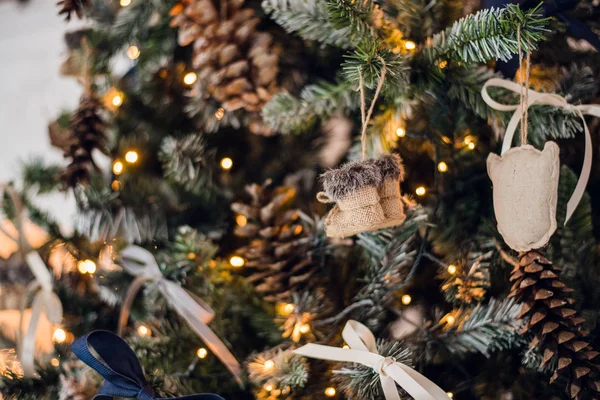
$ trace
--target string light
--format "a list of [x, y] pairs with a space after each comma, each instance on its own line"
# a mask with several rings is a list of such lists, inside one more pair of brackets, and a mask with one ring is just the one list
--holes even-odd
[[123, 96], [119, 93], [115, 93], [111, 101], [113, 106], [118, 107], [122, 105], [123, 103]]
[[60, 365], [60, 361], [56, 358], [52, 358], [51, 361], [51, 365], [55, 367], [58, 367]]
[[120, 160], [119, 162], [118, 160], [113, 163], [112, 170], [115, 175], [120, 175], [124, 170], [124, 165]]
[[308, 334], [306, 333], [310, 332], [310, 326], [307, 324], [302, 324], [304, 325], [300, 326], [299, 330], [301, 334]]
[[139, 158], [139, 156], [137, 152], [133, 150], [129, 150], [125, 155], [125, 159], [127, 162], [132, 164], [137, 162]]
[[274, 361], [270, 360], [266, 360], [268, 361], [265, 361], [264, 366], [265, 371], [270, 371], [274, 369], [275, 365]]
[[413, 50], [417, 47], [416, 46], [415, 42], [409, 40], [405, 42], [405, 48], [408, 50]]
[[126, 51], [128, 57], [133, 60], [137, 59], [140, 55], [141, 52], [140, 51], [138, 47], [134, 45], [132, 45], [127, 49], [127, 53]]
[[280, 396], [282, 392], [280, 389], [275, 389], [271, 391], [271, 395], [276, 398]]
[[324, 392], [327, 397], [334, 397], [336, 394], [336, 389], [332, 387], [329, 387], [325, 389], [325, 392]]
[[475, 149], [476, 146], [474, 142], [472, 142], [467, 145], [467, 146], [469, 150], [471, 150]]
[[120, 189], [121, 185], [119, 181], [117, 180], [113, 180], [111, 184], [111, 187], [113, 191], [118, 191]]
[[207, 349], [203, 348], [199, 348], [197, 351], [197, 357], [201, 359], [203, 359], [207, 357], [208, 353]]
[[452, 325], [454, 325], [455, 321], [455, 317], [449, 314], [445, 316], [444, 319], [447, 324], [451, 326]]
[[78, 269], [78, 271], [82, 274], [87, 274], [85, 273], [93, 274], [95, 273], [97, 268], [95, 262], [91, 260], [87, 259], [85, 260], [80, 260], [77, 265]]
[[190, 85], [194, 84], [197, 80], [197, 74], [193, 72], [187, 72], [189, 73], [185, 74], [183, 80], [186, 85]]
[[247, 225], [247, 217], [241, 214], [236, 216], [236, 222], [238, 226], [243, 227]]
[[130, 5], [131, 4], [131, 0], [120, 0], [120, 3], [121, 7], [126, 7]]
[[67, 334], [65, 330], [61, 328], [57, 328], [54, 332], [52, 338], [52, 340], [56, 343], [60, 343], [58, 344], [64, 343], [67, 338]]
[[449, 63], [445, 60], [441, 61], [438, 65], [440, 69], [445, 69], [448, 64]]
[[342, 347], [342, 348], [347, 350], [350, 349], [350, 346], [346, 344], [345, 343]]
[[458, 268], [454, 265], [450, 264], [447, 268], [447, 272], [452, 275], [454, 275], [456, 273], [457, 269]]
[[292, 313], [295, 309], [295, 305], [291, 303], [286, 303], [284, 307], [284, 312], [288, 314], [288, 315]]
[[222, 169], [226, 170], [230, 170], [232, 168], [233, 164], [232, 158], [226, 157], [220, 161], [220, 165]]
[[396, 135], [399, 137], [405, 137], [406, 135], [406, 130], [402, 127], [398, 127], [396, 130]]
[[238, 256], [232, 256], [229, 261], [232, 266], [236, 268], [240, 268], [244, 266], [245, 262], [245, 261], [242, 257]]
[[451, 392], [446, 392], [447, 396], [451, 399], [452, 399], [454, 398], [454, 394]]
[[420, 196], [424, 196], [426, 194], [426, 190], [425, 187], [421, 186], [418, 186], [415, 191], [416, 195]]
[[410, 295], [406, 294], [402, 296], [401, 301], [403, 305], [409, 305], [411, 303], [412, 299], [412, 297]]
[[264, 385], [264, 389], [269, 392], [273, 391], [274, 387], [274, 385], [270, 383], [268, 383]]
[[442, 172], [443, 173], [448, 171], [448, 165], [443, 161], [442, 161], [438, 163], [438, 171]]
[[149, 328], [144, 325], [140, 325], [137, 329], [137, 333], [141, 336], [143, 337], [150, 336], [152, 332], [151, 331]]
[[217, 120], [221, 120], [224, 116], [225, 115], [225, 111], [224, 108], [219, 108], [215, 113], [215, 118], [216, 116]]

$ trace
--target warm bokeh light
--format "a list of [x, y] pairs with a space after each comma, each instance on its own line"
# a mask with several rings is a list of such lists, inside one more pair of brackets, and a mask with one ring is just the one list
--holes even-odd
[[194, 72], [187, 72], [189, 73], [185, 74], [183, 80], [186, 85], [190, 85], [194, 84], [197, 80], [197, 74]]
[[267, 360], [264, 364], [264, 369], [267, 371], [272, 371], [275, 365], [274, 361], [270, 360]]
[[410, 40], [405, 42], [405, 48], [408, 50], [414, 50], [416, 47], [416, 43]]
[[137, 59], [140, 55], [141, 52], [140, 51], [138, 47], [134, 45], [132, 45], [127, 49], [127, 53], [126, 51], [128, 57], [133, 60]]
[[113, 191], [117, 191], [120, 190], [121, 185], [119, 181], [117, 180], [113, 180], [111, 184], [111, 187]]
[[274, 387], [274, 385], [270, 383], [264, 385], [264, 389], [269, 392], [273, 391]]
[[56, 358], [52, 358], [51, 361], [51, 365], [55, 367], [58, 367], [60, 365], [60, 361]]
[[221, 120], [224, 116], [225, 114], [225, 110], [223, 108], [219, 108], [215, 113], [215, 118], [216, 116], [217, 120]]
[[52, 340], [56, 343], [64, 343], [67, 338], [67, 333], [64, 329], [60, 328], [57, 328], [54, 332], [52, 338]]
[[406, 134], [406, 130], [402, 127], [398, 127], [396, 130], [396, 135], [399, 137], [404, 137]]
[[247, 222], [247, 217], [244, 217], [246, 216], [240, 214], [236, 216], [236, 222], [238, 226], [242, 227], [246, 226], [248, 221]]
[[130, 5], [131, 4], [131, 0], [120, 0], [120, 4], [122, 7], [126, 7]]
[[448, 392], [446, 393], [449, 398], [452, 399], [454, 398], [454, 396], [452, 392]]
[[449, 314], [444, 317], [445, 322], [449, 325], [454, 325], [455, 321], [455, 317]]
[[474, 142], [472, 142], [467, 145], [468, 149], [472, 150], [475, 149], [476, 146]]
[[150, 336], [151, 334], [151, 330], [147, 327], [143, 325], [140, 325], [137, 329], [137, 333], [141, 336], [143, 337]]
[[229, 261], [232, 266], [236, 268], [240, 268], [244, 266], [245, 262], [245, 261], [242, 257], [238, 256], [232, 256]]
[[87, 259], [85, 260], [80, 260], [77, 265], [78, 271], [82, 274], [87, 274], [85, 273], [93, 274], [96, 272], [97, 266], [96, 268], [96, 263], [91, 260]]
[[412, 299], [412, 297], [410, 295], [406, 294], [402, 296], [401, 301], [403, 305], [409, 305], [411, 303]]
[[231, 169], [233, 165], [233, 161], [231, 158], [227, 157], [226, 157], [222, 159], [220, 163], [221, 168], [225, 170], [229, 170]]
[[421, 186], [418, 186], [415, 191], [416, 195], [420, 196], [424, 196], [426, 194], [426, 190], [425, 187]]
[[448, 171], [448, 165], [443, 161], [439, 163], [438, 164], [438, 170], [443, 173]]
[[447, 270], [449, 274], [453, 274], [452, 275], [456, 273], [457, 269], [457, 267], [456, 266], [451, 264], [451, 265], [448, 266]]
[[132, 163], [132, 164], [137, 162], [139, 158], [139, 156], [137, 152], [133, 150], [129, 150], [131, 151], [127, 151], [125, 155], [125, 159], [128, 163]]
[[208, 353], [207, 349], [203, 348], [199, 348], [197, 351], [197, 357], [201, 359], [203, 359], [207, 357]]
[[350, 349], [350, 346], [346, 344], [345, 344], [341, 347], [344, 349]]
[[124, 165], [120, 160], [119, 162], [118, 160], [113, 163], [112, 170], [115, 175], [120, 175], [124, 170]]
[[304, 334], [308, 334], [306, 333], [310, 332], [310, 326], [307, 324], [302, 324], [304, 325], [300, 326], [300, 333]]
[[123, 103], [123, 97], [121, 94], [117, 93], [112, 97], [112, 101], [111, 101], [113, 106], [118, 107], [122, 105]]
[[440, 69], [445, 69], [448, 64], [449, 63], [445, 60], [441, 61], [438, 65]]
[[329, 387], [325, 389], [325, 392], [324, 392], [327, 397], [334, 397], [336, 394], [336, 389], [332, 387]]

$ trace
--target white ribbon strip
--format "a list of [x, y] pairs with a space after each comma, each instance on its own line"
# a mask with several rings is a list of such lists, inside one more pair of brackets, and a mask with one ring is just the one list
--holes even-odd
[[[21, 303], [21, 314], [19, 328], [17, 332], [17, 343], [24, 376], [29, 377], [35, 376], [35, 345], [39, 320], [44, 313], [50, 323], [61, 324], [63, 312], [62, 304], [58, 296], [53, 292], [52, 277], [41, 257], [29, 243], [24, 229], [25, 223], [28, 219], [27, 211], [16, 191], [10, 185], [0, 185], [0, 195], [7, 193], [14, 207], [15, 217], [14, 225], [17, 231], [16, 237], [0, 226], [0, 231], [18, 245], [20, 250], [24, 255], [25, 261], [35, 278], [23, 296]], [[31, 316], [25, 337], [21, 337], [24, 323], [24, 316], [29, 296], [34, 293]]]
[[528, 100], [526, 104], [520, 104], [512, 105], [499, 103], [492, 99], [488, 93], [488, 87], [497, 87], [506, 89], [519, 94], [521, 89], [520, 85], [514, 82], [497, 78], [492, 78], [485, 83], [481, 93], [484, 100], [491, 108], [501, 111], [514, 111], [506, 129], [501, 152], [501, 156], [510, 149], [513, 138], [525, 107], [529, 107], [535, 104], [542, 105], [548, 105], [565, 109], [573, 112], [581, 118], [583, 124], [585, 136], [585, 148], [583, 164], [580, 176], [574, 191], [567, 204], [567, 208], [565, 220], [565, 225], [570, 219], [582, 198], [591, 172], [592, 160], [592, 142], [590, 133], [587, 125], [585, 121], [584, 115], [589, 115], [600, 117], [600, 105], [572, 105], [568, 103], [566, 99], [557, 94], [551, 93], [540, 93], [527, 88], [528, 92]]
[[406, 365], [401, 363], [390, 357], [384, 357], [378, 353], [375, 337], [366, 326], [354, 320], [349, 320], [343, 329], [342, 336], [351, 349], [346, 349], [315, 344], [308, 344], [294, 351], [294, 353], [311, 358], [333, 361], [358, 363], [371, 368], [379, 374], [383, 390], [386, 400], [401, 400], [395, 384], [403, 388], [406, 392], [416, 400], [450, 400], [449, 396], [441, 388], [424, 376]]
[[201, 299], [194, 295], [178, 284], [164, 278], [152, 253], [141, 247], [131, 245], [124, 249], [120, 253], [123, 268], [130, 274], [136, 277], [128, 289], [121, 308], [118, 330], [120, 336], [128, 320], [132, 304], [139, 289], [148, 281], [156, 282], [159, 290], [168, 303], [188, 324], [200, 338], [204, 341], [206, 345], [221, 361], [233, 375], [238, 383], [242, 385], [242, 376], [240, 364], [221, 340], [207, 325], [214, 318], [214, 311]]

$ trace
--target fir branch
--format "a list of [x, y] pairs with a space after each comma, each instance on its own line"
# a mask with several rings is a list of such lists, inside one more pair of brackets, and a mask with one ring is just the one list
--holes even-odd
[[375, 39], [375, 30], [372, 25], [372, 21], [374, 5], [372, 0], [326, 0], [327, 4], [327, 9], [333, 26], [339, 29], [348, 29], [353, 41], [360, 42], [370, 39], [371, 40]]
[[293, 390], [302, 388], [306, 385], [309, 375], [309, 365], [305, 358], [294, 354], [292, 349], [288, 349], [284, 351], [280, 349], [271, 349], [259, 354], [248, 364], [249, 380], [259, 388], [268, 383], [273, 384], [275, 389], [282, 390], [289, 386]]
[[530, 52], [535, 50], [539, 42], [545, 39], [549, 32], [548, 26], [551, 18], [543, 18], [540, 7], [524, 11], [516, 5], [510, 4], [503, 8], [497, 8], [485, 9], [461, 19], [444, 31], [433, 36], [428, 47], [424, 51], [426, 57], [432, 62], [439, 60], [458, 61], [468, 64], [500, 59], [506, 61], [518, 52], [518, 43], [517, 32], [520, 25], [521, 46], [524, 52]]
[[[476, 351], [489, 358], [492, 351], [499, 350], [508, 350], [522, 343], [516, 330], [519, 324], [517, 317], [522, 305], [515, 303], [513, 299], [507, 299], [500, 301], [493, 299], [486, 305], [478, 305], [473, 309], [459, 309], [453, 315], [455, 323], [446, 327], [439, 339], [448, 350], [455, 356], [462, 356]], [[446, 324], [444, 319], [440, 324]]]
[[358, 107], [358, 96], [354, 93], [353, 86], [347, 82], [342, 82], [335, 84], [322, 82], [320, 83], [306, 86], [302, 91], [299, 97], [295, 97], [287, 93], [280, 93], [274, 96], [265, 106], [262, 111], [262, 116], [265, 122], [274, 129], [284, 134], [304, 132], [310, 130], [319, 119], [323, 119], [334, 114], [344, 114]]
[[336, 27], [330, 19], [326, 0], [263, 0], [262, 6], [266, 13], [287, 31], [291, 33], [295, 33], [307, 40], [315, 40], [325, 44], [343, 48], [349, 48], [353, 46], [350, 27]]
[[206, 158], [207, 158], [205, 142], [201, 134], [192, 134], [181, 138], [177, 138], [170, 136], [163, 139], [158, 156], [163, 166], [164, 174], [165, 178], [182, 186], [188, 191], [197, 192], [204, 186], [210, 183], [211, 177], [210, 171], [206, 166]]
[[61, 174], [64, 168], [57, 164], [48, 164], [40, 157], [36, 157], [22, 163], [22, 178], [25, 191], [35, 187], [37, 193], [42, 194], [49, 193], [57, 189], [61, 183]]

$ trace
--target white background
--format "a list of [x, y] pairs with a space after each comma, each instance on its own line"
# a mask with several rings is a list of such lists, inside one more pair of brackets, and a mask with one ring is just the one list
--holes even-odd
[[[48, 122], [54, 118], [64, 109], [72, 109], [77, 106], [81, 89], [74, 79], [60, 76], [59, 67], [65, 58], [66, 48], [63, 38], [64, 31], [76, 28], [80, 22], [75, 20], [67, 23], [57, 15], [56, 0], [30, 0], [28, 4], [22, 5], [15, 0], [0, 0], [0, 182], [18, 178], [20, 171], [20, 161], [25, 160], [33, 155], [42, 156], [47, 160], [64, 162], [61, 151], [51, 147], [47, 132]], [[68, 231], [72, 223], [75, 208], [73, 199], [59, 193], [37, 199], [38, 204], [52, 213]]]

